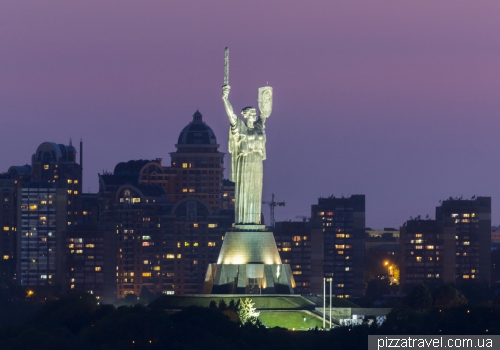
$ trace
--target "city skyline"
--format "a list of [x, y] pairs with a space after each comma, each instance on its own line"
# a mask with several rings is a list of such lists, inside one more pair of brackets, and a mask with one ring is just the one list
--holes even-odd
[[[177, 5], [106, 2], [97, 4], [69, 4], [57, 1], [46, 4], [27, 2], [0, 5], [0, 42], [4, 53], [0, 58], [0, 109], [4, 133], [1, 142], [0, 172], [6, 172], [10, 166], [28, 164], [37, 146], [46, 141], [68, 144], [70, 136], [75, 143], [84, 138], [83, 192], [97, 192], [97, 172], [112, 171], [117, 163], [135, 159], [169, 158], [182, 128], [189, 123], [197, 108], [214, 131], [222, 152], [227, 152], [227, 121], [220, 96], [223, 79], [223, 48], [231, 47], [231, 98], [236, 111], [257, 101], [257, 88], [268, 84], [275, 89], [274, 110], [268, 122], [268, 158], [264, 163], [264, 200], [269, 200], [272, 193], [287, 206], [276, 209], [276, 220], [297, 220], [296, 215], [310, 215], [310, 207], [319, 197], [366, 194], [366, 225], [374, 228], [399, 227], [412, 215], [432, 216], [439, 201], [452, 197], [492, 196], [492, 224], [499, 224], [500, 211], [495, 204], [499, 195], [494, 148], [498, 148], [498, 116], [500, 109], [500, 50], [497, 43], [499, 4], [488, 1], [480, 5], [464, 2], [406, 4], [359, 2], [355, 4], [291, 4], [284, 9], [276, 1], [239, 4], [223, 1]], [[263, 205], [264, 216], [269, 223], [269, 208]]]

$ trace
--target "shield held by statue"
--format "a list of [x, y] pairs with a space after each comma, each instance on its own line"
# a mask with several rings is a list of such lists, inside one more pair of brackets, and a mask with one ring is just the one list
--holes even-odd
[[265, 115], [267, 117], [271, 114], [272, 110], [272, 105], [273, 91], [272, 87], [268, 86], [264, 86], [266, 87], [260, 87], [258, 90], [258, 103], [261, 114], [261, 115]]

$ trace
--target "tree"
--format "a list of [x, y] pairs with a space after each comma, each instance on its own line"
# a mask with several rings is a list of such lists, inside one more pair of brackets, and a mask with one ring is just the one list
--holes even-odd
[[440, 287], [435, 290], [433, 294], [434, 304], [436, 307], [443, 308], [447, 308], [467, 304], [468, 300], [453, 284], [448, 284]]
[[243, 325], [244, 324], [250, 323], [255, 326], [258, 322], [257, 318], [260, 314], [261, 313], [255, 310], [254, 304], [251, 299], [247, 298], [243, 299], [240, 299], [240, 307], [238, 313], [240, 319]]
[[219, 301], [218, 308], [221, 311], [223, 311], [227, 309], [227, 305], [224, 299], [221, 298]]
[[419, 311], [428, 310], [432, 305], [433, 300], [428, 288], [424, 284], [420, 284], [413, 287], [413, 288], [409, 293], [404, 300], [404, 304], [414, 310]]

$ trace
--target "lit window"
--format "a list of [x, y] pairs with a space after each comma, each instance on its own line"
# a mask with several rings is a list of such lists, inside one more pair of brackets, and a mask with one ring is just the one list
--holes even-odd
[[192, 264], [195, 265], [199, 264], [198, 263], [198, 260], [193, 260]]
[[145, 260], [144, 259], [143, 264], [149, 264], [149, 260]]
[[73, 182], [74, 184], [78, 184], [78, 180], [74, 180]]
[[301, 236], [295, 236], [291, 239], [295, 242], [300, 242], [301, 240]]
[[166, 257], [168, 259], [174, 259], [175, 257], [175, 255], [173, 254], [167, 254]]
[[181, 259], [181, 254], [177, 254], [177, 259]]
[[216, 228], [217, 226], [217, 224], [213, 223], [209, 223], [208, 226], [208, 228]]
[[142, 236], [142, 240], [151, 240], [151, 237], [149, 236]]
[[335, 248], [338, 249], [345, 249], [345, 245], [335, 245]]
[[95, 271], [101, 271], [101, 267], [95, 267]]
[[296, 275], [301, 275], [302, 273], [302, 271], [293, 271], [293, 274]]
[[3, 255], [3, 260], [8, 260], [9, 259], [9, 255]]
[[188, 164], [186, 163], [182, 163], [182, 168], [187, 168], [188, 166]]
[[151, 272], [142, 272], [142, 277], [151, 277]]
[[450, 215], [452, 216], [450, 217], [454, 218], [459, 216], [459, 214], [455, 213]]
[[177, 248], [180, 248], [181, 246], [181, 242], [177, 242]]
[[9, 231], [9, 227], [5, 226], [4, 228], [3, 226], [3, 231]]
[[464, 240], [463, 245], [468, 245], [466, 246], [470, 245], [470, 242], [469, 241], [465, 241]]
[[184, 246], [186, 247], [190, 246], [190, 243], [188, 242], [184, 242]]
[[345, 267], [345, 271], [350, 271], [350, 267]]
[[31, 210], [37, 210], [37, 205], [30, 205], [29, 208]]
[[211, 247], [215, 247], [216, 246], [216, 242], [208, 242], [208, 246]]
[[193, 245], [195, 247], [197, 247], [198, 246], [198, 242], [194, 242]]
[[469, 275], [463, 275], [462, 277], [465, 279], [469, 279]]
[[466, 213], [464, 213], [463, 216], [465, 218], [469, 218], [470, 216], [470, 214]]
[[435, 249], [434, 248], [434, 245], [428, 245], [427, 244], [426, 249], [431, 250]]
[[149, 246], [153, 245], [151, 244], [153, 243], [149, 242], [145, 241], [147, 242], [142, 242], [142, 246], [144, 247]]
[[44, 165], [44, 169], [47, 170], [49, 169], [49, 165]]
[[68, 179], [67, 182], [68, 184], [72, 184], [72, 180], [70, 179]]
[[72, 190], [67, 190], [67, 193], [70, 194], [72, 193]]
[[83, 250], [76, 250], [76, 254], [83, 254]]
[[422, 257], [418, 257], [420, 256], [416, 257], [416, 261], [419, 262], [423, 261], [422, 260]]
[[160, 266], [154, 266], [153, 269], [155, 271], [160, 271]]
[[195, 191], [195, 189], [193, 188], [189, 188], [189, 193], [194, 193]]
[[94, 256], [89, 256], [91, 255], [87, 256], [87, 259], [92, 260], [94, 259]]
[[193, 226], [193, 228], [198, 228], [198, 223], [194, 223]]
[[95, 248], [95, 245], [93, 244], [86, 244], [85, 247], [88, 248]]
[[291, 248], [282, 248], [282, 251], [285, 252], [291, 251]]

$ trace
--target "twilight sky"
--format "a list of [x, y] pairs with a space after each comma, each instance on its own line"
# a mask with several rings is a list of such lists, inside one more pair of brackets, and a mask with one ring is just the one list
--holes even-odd
[[[320, 196], [366, 194], [366, 225], [374, 228], [399, 227], [412, 215], [432, 216], [441, 198], [480, 195], [493, 197], [492, 224], [500, 224], [500, 161], [500, 1], [382, 1], [364, 0], [350, 1], [198, 0], [170, 1], [93, 0], [81, 1], [54, 0], [50, 1], [0, 1], [0, 173], [8, 170], [9, 166], [29, 163], [38, 145], [45, 141], [64, 143], [84, 139], [84, 191], [98, 191], [97, 172], [111, 171], [120, 160], [162, 158], [167, 165], [179, 134], [197, 108], [215, 132], [222, 152], [227, 152], [227, 119], [220, 96], [223, 79], [223, 49], [230, 46], [230, 100], [236, 110], [256, 103], [258, 87], [268, 84], [274, 87], [274, 109], [266, 127], [268, 137], [263, 196], [268, 201], [272, 192], [287, 205], [276, 209], [276, 220], [297, 220], [296, 215], [310, 215], [310, 207]], [[268, 220], [269, 207], [262, 207]]]

